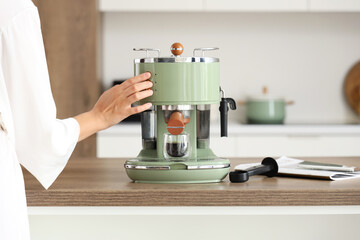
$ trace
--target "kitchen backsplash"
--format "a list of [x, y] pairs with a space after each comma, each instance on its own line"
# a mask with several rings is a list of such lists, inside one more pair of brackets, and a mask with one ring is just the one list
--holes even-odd
[[[287, 114], [286, 123], [349, 123], [358, 122], [357, 117], [347, 105], [343, 92], [343, 83], [348, 71], [360, 58], [360, 13], [219, 13], [104, 13], [102, 17], [101, 51], [102, 75], [104, 88], [108, 88], [114, 79], [125, 78], [133, 76], [133, 59], [144, 56], [143, 52], [132, 52], [133, 47], [158, 48], [162, 49], [161, 56], [170, 56], [170, 45], [174, 42], [181, 42], [185, 48], [183, 56], [191, 56], [193, 48], [200, 47], [219, 47], [221, 51], [205, 53], [206, 55], [220, 58], [221, 66], [221, 86], [226, 92], [226, 96], [230, 96], [238, 100], [245, 100], [248, 95], [259, 95], [263, 86], [268, 86], [270, 96], [283, 97], [287, 100], [294, 100], [295, 104], [287, 107]], [[239, 110], [230, 113], [232, 119], [238, 121], [243, 119], [244, 108], [239, 105]]]

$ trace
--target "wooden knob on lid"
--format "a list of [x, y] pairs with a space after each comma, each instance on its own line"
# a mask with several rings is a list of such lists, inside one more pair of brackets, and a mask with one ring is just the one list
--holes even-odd
[[268, 89], [265, 85], [263, 88], [263, 93], [264, 95], [268, 94]]
[[183, 49], [184, 49], [182, 44], [180, 43], [174, 43], [172, 44], [170, 49], [172, 53], [174, 56], [178, 56], [182, 54], [183, 53]]

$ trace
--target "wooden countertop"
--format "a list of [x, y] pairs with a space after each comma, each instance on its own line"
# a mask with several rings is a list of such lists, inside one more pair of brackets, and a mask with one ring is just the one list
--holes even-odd
[[[253, 176], [247, 183], [230, 183], [227, 176], [222, 183], [196, 184], [155, 184], [133, 183], [127, 176], [123, 167], [125, 159], [114, 159], [84, 158], [84, 159], [71, 159], [63, 172], [49, 190], [44, 190], [37, 180], [26, 171], [24, 173], [28, 206], [288, 206], [331, 205], [360, 205], [360, 179], [354, 179], [339, 181], [332, 181], [294, 178], [280, 177], [268, 178], [264, 176]], [[360, 157], [350, 158], [301, 158], [308, 160], [321, 162], [336, 163], [360, 167]], [[232, 166], [242, 163], [258, 162], [262, 159], [243, 159], [231, 159]]]

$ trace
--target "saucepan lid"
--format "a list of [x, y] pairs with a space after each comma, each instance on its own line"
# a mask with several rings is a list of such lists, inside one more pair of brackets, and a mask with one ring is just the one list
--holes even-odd
[[[146, 48], [135, 48], [132, 50], [137, 51], [145, 51], [146, 53], [146, 57], [144, 58], [135, 59], [135, 63], [170, 63], [199, 62], [208, 63], [215, 62], [219, 62], [219, 58], [205, 57], [204, 55], [206, 51], [218, 50], [219, 48], [215, 47], [201, 48], [195, 48], [193, 51], [193, 56], [191, 57], [184, 57], [180, 55], [183, 53], [184, 48], [182, 44], [180, 43], [173, 43], [170, 48], [172, 55], [168, 57], [160, 57], [160, 49]], [[149, 52], [155, 52], [153, 51], [157, 52], [158, 56], [159, 57], [149, 57]], [[196, 56], [196, 53], [200, 51], [201, 52], [201, 56]]]
[[288, 105], [290, 105], [294, 104], [294, 101], [286, 101], [286, 99], [284, 97], [280, 96], [273, 96], [268, 94], [268, 89], [265, 85], [262, 90], [262, 95], [252, 95], [247, 97], [246, 101], [237, 101], [238, 105], [243, 105], [247, 102], [283, 102]]

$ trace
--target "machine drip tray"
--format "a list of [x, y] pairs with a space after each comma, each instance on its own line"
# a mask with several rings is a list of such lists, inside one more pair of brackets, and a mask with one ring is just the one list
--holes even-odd
[[147, 161], [136, 159], [129, 160], [124, 164], [128, 177], [136, 182], [151, 183], [208, 183], [219, 182], [226, 177], [230, 169], [230, 160], [222, 158], [217, 158], [217, 159], [182, 162]]

